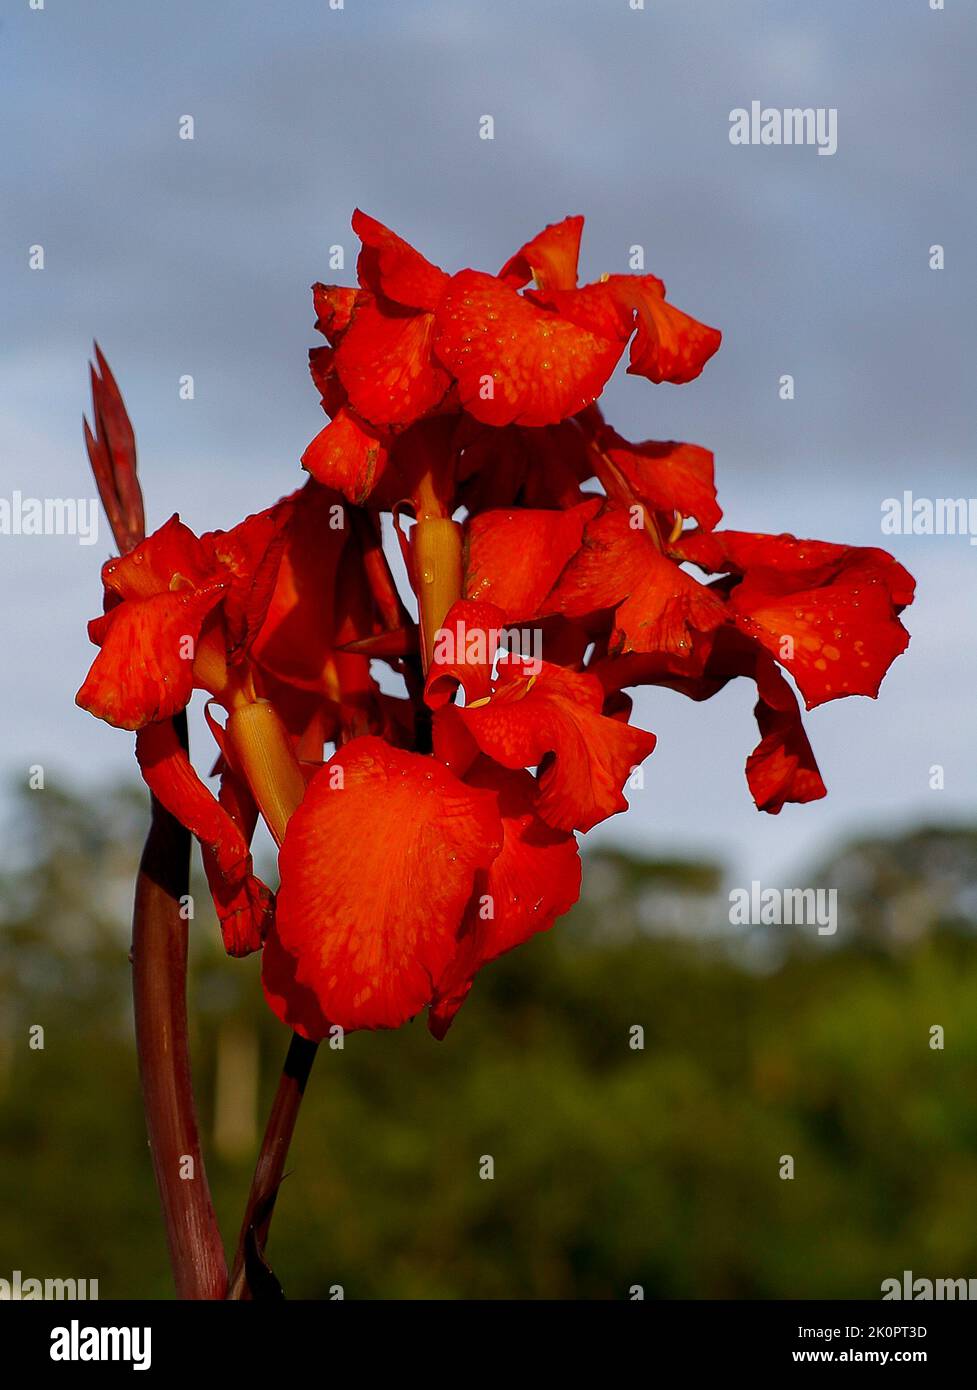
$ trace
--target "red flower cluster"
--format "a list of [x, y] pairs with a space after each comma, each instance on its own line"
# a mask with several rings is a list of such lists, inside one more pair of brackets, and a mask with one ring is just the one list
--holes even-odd
[[[720, 335], [671, 305], [655, 276], [612, 276], [578, 287], [579, 217], [546, 228], [493, 275], [468, 269], [449, 276], [380, 224], [357, 211], [359, 288], [315, 285], [316, 325], [327, 341], [309, 359], [329, 422], [305, 450], [306, 486], [228, 531], [196, 536], [176, 517], [103, 569], [106, 612], [89, 626], [99, 651], [77, 702], [114, 725], [136, 730], [139, 764], [156, 797], [197, 836], [229, 953], [264, 950], [264, 990], [275, 1013], [309, 1039], [342, 1029], [396, 1027], [428, 1006], [431, 1031], [442, 1037], [482, 965], [548, 927], [577, 900], [581, 873], [575, 836], [626, 807], [623, 792], [656, 739], [631, 725], [627, 687], [662, 684], [703, 701], [739, 675], [755, 681], [760, 741], [745, 765], [756, 806], [771, 813], [826, 794], [786, 671], [810, 708], [847, 694], [872, 695], [909, 639], [897, 616], [914, 596], [911, 576], [882, 550], [715, 529], [720, 519], [710, 452], [693, 444], [626, 441], [605, 423], [595, 402], [628, 344], [630, 373], [677, 384], [693, 380], [719, 345]], [[220, 751], [217, 799], [196, 774], [171, 722], [197, 688], [209, 692], [208, 718]], [[116, 479], [128, 421], [102, 359], [90, 453], [98, 476]], [[249, 846], [260, 813], [280, 845], [278, 902], [254, 874]], [[381, 540], [381, 514], [392, 515], [419, 617], [415, 623], [396, 587]], [[403, 678], [405, 698], [386, 693], [374, 675], [379, 661]]]

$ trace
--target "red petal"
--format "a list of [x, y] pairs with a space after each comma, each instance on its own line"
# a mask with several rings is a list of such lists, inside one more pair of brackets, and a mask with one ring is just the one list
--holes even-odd
[[302, 464], [314, 478], [326, 488], [335, 489], [356, 505], [364, 504], [383, 477], [389, 460], [389, 453], [385, 437], [360, 418], [350, 408], [341, 408], [331, 422], [310, 443], [302, 456]]
[[602, 449], [625, 479], [635, 497], [644, 502], [654, 511], [675, 512], [694, 517], [704, 529], [710, 530], [720, 521], [722, 513], [717, 503], [714, 481], [714, 456], [710, 451], [693, 444], [647, 441], [633, 445], [610, 430], [601, 443]]
[[710, 537], [694, 534], [682, 538], [682, 553], [690, 560], [714, 572], [722, 570], [741, 575], [763, 571], [762, 584], [770, 590], [780, 587], [782, 592], [819, 587], [838, 578], [874, 580], [883, 583], [897, 610], [913, 602], [915, 580], [888, 552], [876, 547], [858, 547], [807, 539], [799, 539], [790, 534], [771, 535], [723, 530]]
[[908, 646], [909, 637], [896, 616], [888, 590], [881, 580], [854, 580], [786, 594], [772, 594], [748, 580], [733, 590], [729, 601], [740, 629], [764, 645], [793, 676], [809, 709], [830, 700], [855, 694], [875, 697], [891, 662]]
[[545, 294], [527, 291], [527, 297], [544, 307], [552, 308], [568, 321], [597, 335], [620, 343], [622, 349], [635, 330], [635, 312], [629, 296], [618, 293], [617, 286], [620, 281], [627, 282], [630, 277], [612, 276], [604, 280], [570, 290], [552, 292]]
[[315, 326], [317, 330], [323, 334], [331, 345], [335, 346], [350, 323], [354, 307], [362, 293], [352, 288], [328, 285], [317, 282], [312, 286], [315, 312], [317, 316]]
[[756, 680], [759, 697], [755, 710], [762, 738], [746, 763], [747, 779], [758, 809], [777, 814], [786, 802], [807, 802], [825, 795], [825, 788], [799, 715], [796, 698], [769, 655], [731, 625], [719, 630], [710, 648], [703, 670], [679, 676], [658, 657], [635, 655], [599, 661], [594, 670], [607, 691], [614, 692], [624, 686], [648, 683], [667, 686], [697, 701], [708, 700], [733, 679], [744, 676]]
[[499, 273], [499, 278], [508, 281], [515, 288], [521, 288], [533, 278], [541, 292], [571, 290], [576, 287], [580, 243], [584, 220], [583, 216], [571, 216], [558, 223], [550, 225], [521, 248], [506, 264]]
[[274, 900], [266, 886], [253, 873], [249, 844], [250, 837], [228, 811], [241, 817], [244, 824], [248, 815], [245, 800], [230, 783], [223, 794], [227, 809], [217, 801], [196, 774], [170, 720], [141, 729], [136, 739], [136, 752], [144, 778], [156, 798], [202, 843], [204, 863], [227, 951], [233, 955], [245, 955], [259, 948], [273, 916]]
[[408, 243], [379, 222], [357, 209], [353, 214], [352, 227], [363, 243], [358, 269], [361, 284], [375, 292], [381, 292], [396, 303], [416, 309], [435, 310], [449, 279], [446, 273], [428, 261]]
[[616, 503], [606, 503], [601, 514], [587, 524], [583, 544], [540, 609], [544, 612], [559, 612], [568, 617], [584, 617], [604, 609], [615, 608], [615, 627], [610, 643], [613, 653], [626, 653], [631, 651], [665, 653], [684, 660], [703, 653], [696, 634], [712, 632], [728, 618], [726, 607], [714, 593], [661, 554], [646, 535], [643, 525], [638, 529], [629, 510]]
[[224, 609], [230, 654], [247, 645], [263, 622], [276, 580], [284, 543], [285, 531], [301, 493], [297, 492], [263, 511], [252, 515], [230, 530], [208, 533], [201, 537], [201, 543], [212, 558], [215, 567], [219, 565], [229, 577], [229, 587], [225, 596]]
[[546, 296], [548, 302], [567, 319], [596, 333], [626, 341], [633, 331], [637, 311], [637, 331], [631, 345], [629, 373], [642, 375], [654, 382], [668, 381], [677, 384], [691, 381], [700, 374], [706, 362], [717, 350], [721, 342], [721, 332], [705, 325], [665, 301], [665, 285], [655, 276], [612, 275], [605, 280], [574, 291], [556, 293]]
[[850, 693], [875, 696], [891, 662], [907, 647], [909, 638], [896, 615], [913, 598], [914, 580], [886, 551], [796, 539], [791, 535], [771, 536], [719, 531], [708, 537], [690, 537], [680, 550], [697, 564], [745, 577], [730, 590], [729, 605], [740, 629], [768, 649], [793, 675], [809, 708]]
[[335, 418], [346, 404], [346, 393], [335, 369], [335, 350], [330, 347], [316, 347], [309, 350], [309, 368], [314, 384], [319, 392], [322, 408], [330, 418]]
[[[264, 979], [270, 1006], [288, 1025], [321, 1037], [324, 1020], [348, 1030], [400, 1026], [428, 1003], [454, 954], [457, 935], [476, 871], [486, 868], [501, 848], [501, 828], [494, 795], [465, 787], [433, 759], [399, 751], [375, 737], [353, 739], [316, 774], [289, 825], [280, 856], [281, 880], [275, 939], [294, 963], [295, 989], [288, 987], [282, 956], [273, 947]], [[311, 1010], [306, 991], [315, 997]]]
[[483, 758], [467, 779], [469, 785], [490, 790], [497, 795], [503, 830], [503, 847], [486, 871], [479, 872], [452, 961], [439, 980], [427, 1023], [434, 1036], [442, 1039], [469, 990], [473, 977], [484, 965], [548, 928], [578, 900], [580, 885], [580, 862], [574, 835], [556, 831], [544, 823], [534, 811], [535, 782], [527, 772], [502, 770]]
[[719, 348], [722, 336], [720, 331], [703, 324], [667, 302], [656, 291], [654, 277], [636, 278], [634, 303], [638, 313], [638, 329], [631, 346], [629, 374], [641, 375], [656, 383], [666, 381], [676, 384], [688, 383], [700, 375], [706, 362]]
[[704, 654], [704, 645], [700, 638], [713, 632], [726, 621], [728, 614], [724, 604], [714, 593], [651, 548], [653, 557], [643, 582], [618, 608], [615, 615], [616, 628], [611, 637], [610, 645], [613, 652], [653, 652], [666, 654], [686, 661], [701, 660]]
[[367, 302], [358, 308], [336, 351], [335, 366], [353, 408], [373, 425], [408, 424], [420, 418], [441, 402], [450, 385], [450, 378], [432, 356], [435, 319], [430, 313], [384, 312], [376, 302]]
[[200, 585], [215, 577], [215, 567], [200, 540], [175, 515], [126, 555], [106, 562], [102, 570], [102, 581], [106, 590], [124, 600], [147, 598], [191, 585]]
[[540, 605], [541, 613], [560, 613], [568, 617], [584, 617], [601, 610], [612, 609], [641, 584], [654, 548], [641, 526], [636, 530], [631, 524], [631, 513], [621, 505], [607, 501], [585, 527], [582, 545], [566, 567], [552, 591]]
[[505, 625], [505, 613], [493, 603], [460, 600], [451, 607], [435, 637], [431, 664], [425, 687], [425, 699], [430, 708], [436, 709], [453, 699], [457, 684], [463, 686], [469, 701], [484, 698], [490, 693], [490, 674]]
[[604, 696], [600, 681], [590, 674], [572, 672], [545, 662], [499, 661], [499, 679], [488, 703], [443, 708], [438, 719], [458, 719], [484, 754], [511, 769], [541, 766], [537, 810], [556, 829], [585, 831], [628, 805], [620, 789], [638, 764], [655, 748], [656, 736], [601, 715]]
[[92, 641], [102, 648], [75, 700], [76, 704], [119, 728], [131, 729], [169, 718], [187, 705], [193, 690], [193, 657], [203, 621], [223, 595], [227, 581], [215, 580], [201, 588], [158, 594], [142, 601], [124, 601], [88, 626]]
[[601, 506], [599, 498], [562, 511], [523, 509], [512, 511], [491, 511], [475, 517], [468, 523], [465, 574], [465, 598], [490, 601], [504, 611], [507, 620], [518, 621], [534, 614], [581, 543], [585, 524]]
[[312, 482], [298, 496], [283, 538], [283, 547], [275, 577], [275, 584], [261, 628], [251, 647], [251, 658], [278, 678], [299, 688], [325, 693], [336, 693], [328, 678], [338, 617], [336, 598], [337, 569], [350, 535], [347, 513], [335, 494]]
[[536, 426], [550, 425], [576, 414], [598, 397], [619, 358], [624, 343], [600, 337], [535, 304], [496, 278], [470, 269], [453, 276], [437, 312], [436, 354], [455, 376], [462, 404], [477, 419], [492, 425], [518, 424]]
[[795, 696], [771, 660], [762, 656], [757, 663], [756, 674], [759, 698], [754, 710], [761, 735], [760, 743], [747, 760], [746, 773], [749, 786], [758, 809], [777, 815], [785, 803], [806, 803], [826, 796], [826, 789], [803, 725]]

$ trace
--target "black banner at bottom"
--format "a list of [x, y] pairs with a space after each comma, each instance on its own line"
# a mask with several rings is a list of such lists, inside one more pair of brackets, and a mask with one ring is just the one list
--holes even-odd
[[68, 1381], [81, 1372], [172, 1375], [214, 1371], [290, 1378], [310, 1372], [324, 1377], [355, 1366], [367, 1375], [436, 1372], [440, 1362], [462, 1374], [525, 1371], [537, 1363], [551, 1375], [564, 1367], [585, 1374], [581, 1354], [593, 1349], [608, 1372], [631, 1363], [694, 1370], [790, 1369], [796, 1366], [869, 1365], [947, 1369], [959, 1363], [973, 1340], [974, 1320], [967, 1302], [539, 1302], [294, 1302], [258, 1303], [34, 1302], [7, 1303], [0, 1311], [6, 1365], [18, 1364], [18, 1374], [49, 1366]]

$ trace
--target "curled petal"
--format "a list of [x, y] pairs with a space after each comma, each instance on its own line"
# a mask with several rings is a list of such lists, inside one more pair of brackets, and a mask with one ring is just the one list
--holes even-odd
[[665, 381], [675, 384], [688, 383], [700, 375], [706, 363], [721, 345], [721, 331], [703, 324], [669, 303], [652, 288], [643, 283], [647, 277], [643, 277], [634, 297], [638, 315], [638, 329], [631, 345], [628, 373], [643, 376], [656, 384]]
[[220, 923], [226, 951], [231, 955], [242, 956], [258, 949], [273, 917], [274, 898], [265, 885], [254, 875], [249, 843], [254, 824], [243, 789], [235, 786], [233, 776], [222, 787], [222, 804], [217, 801], [195, 772], [170, 720], [145, 727], [137, 734], [136, 753], [144, 779], [155, 797], [201, 842], [205, 869]]
[[584, 221], [583, 216], [570, 216], [558, 223], [549, 225], [540, 233], [521, 248], [506, 264], [499, 273], [499, 277], [518, 289], [533, 279], [541, 293], [575, 289], [577, 284], [577, 272], [580, 244]]
[[745, 774], [757, 809], [778, 815], [785, 803], [805, 803], [825, 797], [826, 789], [801, 720], [796, 698], [772, 660], [762, 655], [757, 663], [756, 673], [758, 696], [755, 713], [762, 739], [747, 761]]
[[453, 604], [435, 638], [431, 664], [425, 687], [425, 699], [430, 708], [436, 709], [448, 703], [453, 697], [457, 686], [461, 685], [469, 702], [486, 698], [491, 691], [491, 669], [504, 632], [506, 620], [503, 610], [492, 603], [461, 600]]
[[144, 600], [123, 602], [89, 625], [89, 636], [101, 649], [76, 697], [76, 704], [115, 726], [131, 730], [169, 718], [187, 705], [193, 690], [193, 660], [203, 621], [228, 588], [225, 580], [213, 580], [202, 587], [158, 594]]
[[611, 275], [603, 281], [574, 290], [551, 294], [545, 297], [565, 318], [624, 344], [634, 334], [630, 351], [629, 373], [644, 376], [654, 382], [686, 383], [697, 377], [721, 344], [721, 332], [703, 324], [667, 302], [663, 281], [652, 275], [635, 276]]
[[215, 567], [204, 546], [191, 530], [174, 514], [165, 524], [125, 555], [106, 562], [102, 569], [102, 581], [107, 594], [125, 600], [139, 600], [170, 592], [174, 589], [200, 585], [215, 577]]
[[[487, 868], [501, 847], [502, 831], [494, 795], [466, 787], [433, 759], [393, 749], [377, 737], [363, 737], [346, 744], [312, 779], [304, 800], [291, 819], [280, 856], [281, 881], [276, 927], [264, 981], [270, 1005], [289, 1025], [314, 1037], [325, 1020], [346, 1030], [400, 1026], [429, 1002], [454, 953], [458, 930], [478, 870]], [[294, 961], [293, 988], [288, 983], [289, 967], [281, 952]]]
[[461, 708], [447, 706], [438, 712], [437, 721], [457, 720], [482, 752], [508, 769], [539, 767], [538, 813], [555, 829], [585, 831], [628, 806], [621, 788], [657, 743], [654, 735], [602, 715], [604, 693], [600, 681], [590, 674], [569, 671], [545, 662], [499, 661], [499, 677], [490, 700]]
[[385, 436], [356, 415], [349, 407], [340, 409], [333, 419], [310, 443], [302, 456], [302, 464], [321, 485], [341, 493], [356, 506], [365, 503], [384, 476], [390, 458]]
[[315, 312], [317, 316], [315, 326], [323, 335], [331, 345], [335, 346], [350, 323], [354, 307], [361, 296], [361, 292], [351, 288], [323, 284], [317, 281], [312, 287]]

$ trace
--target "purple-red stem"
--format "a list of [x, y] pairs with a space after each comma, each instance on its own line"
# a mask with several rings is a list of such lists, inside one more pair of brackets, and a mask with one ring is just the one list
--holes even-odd
[[[227, 1285], [226, 1259], [209, 1189], [198, 1133], [192, 1089], [186, 1007], [188, 923], [181, 910], [189, 892], [190, 835], [154, 798], [150, 828], [140, 865], [135, 896], [132, 947], [133, 991], [137, 1051], [148, 1137], [163, 1214], [177, 1296], [182, 1299], [224, 1299]], [[186, 739], [186, 717], [182, 714], [177, 722], [182, 738]]]
[[246, 1301], [251, 1295], [247, 1279], [246, 1256], [250, 1236], [256, 1254], [261, 1257], [266, 1244], [277, 1193], [283, 1178], [288, 1151], [307, 1082], [319, 1045], [293, 1034], [267, 1124], [250, 1189], [227, 1298]]

